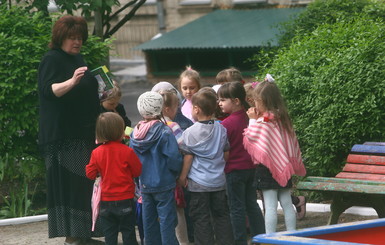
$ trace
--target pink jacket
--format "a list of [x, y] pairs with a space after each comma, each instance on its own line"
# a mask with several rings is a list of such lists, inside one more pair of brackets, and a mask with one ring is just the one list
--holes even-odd
[[268, 168], [272, 174], [273, 178], [282, 186], [286, 186], [289, 179], [294, 175], [305, 176], [306, 174], [306, 170], [302, 161], [301, 153], [296, 136], [291, 136], [286, 130], [282, 129], [277, 121], [273, 120], [270, 120], [266, 117], [261, 117], [256, 120], [251, 119], [248, 127], [244, 132], [243, 144], [248, 153], [250, 154], [254, 164], [262, 164]]

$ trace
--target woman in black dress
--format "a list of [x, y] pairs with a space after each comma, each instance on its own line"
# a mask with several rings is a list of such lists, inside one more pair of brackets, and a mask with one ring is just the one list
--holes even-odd
[[45, 161], [47, 173], [47, 195], [48, 215], [49, 237], [66, 237], [65, 244], [79, 244], [81, 240], [88, 239], [92, 236], [101, 236], [102, 234], [91, 233], [91, 209], [90, 202], [92, 194], [93, 182], [85, 177], [85, 167], [89, 161], [91, 152], [95, 147], [95, 123], [100, 109], [98, 95], [98, 82], [90, 73], [80, 53], [80, 49], [88, 37], [87, 23], [82, 17], [64, 16], [57, 21], [53, 28], [50, 49], [43, 57], [38, 69], [38, 86], [40, 107], [39, 132], [39, 145], [42, 150]]

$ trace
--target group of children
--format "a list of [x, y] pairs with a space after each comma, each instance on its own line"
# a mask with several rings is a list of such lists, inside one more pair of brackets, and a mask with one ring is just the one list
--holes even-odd
[[[287, 231], [296, 229], [296, 216], [290, 193], [292, 175], [304, 176], [306, 171], [302, 161], [299, 145], [283, 99], [275, 82], [270, 76], [262, 82], [244, 83], [241, 73], [236, 69], [232, 68], [221, 71], [217, 76], [217, 86], [201, 88], [199, 73], [188, 66], [181, 74], [178, 84], [179, 91], [169, 82], [161, 82], [155, 85], [151, 91], [143, 93], [138, 99], [137, 104], [138, 110], [143, 119], [135, 126], [131, 136], [129, 147], [121, 143], [124, 133], [124, 115], [118, 111], [102, 113], [97, 120], [96, 131], [97, 141], [102, 144], [95, 149], [86, 170], [87, 177], [94, 179], [100, 174], [102, 181], [100, 215], [105, 236], [106, 244], [116, 244], [117, 233], [122, 231], [124, 244], [137, 244], [135, 236], [135, 212], [133, 201], [135, 184], [133, 179], [139, 176], [139, 187], [141, 194], [143, 227], [145, 244], [187, 244], [193, 239], [194, 244], [248, 244], [248, 229], [251, 237], [263, 233], [275, 232], [277, 224], [277, 206], [279, 201], [283, 209]], [[263, 215], [257, 201], [256, 189], [262, 190], [265, 214]]]

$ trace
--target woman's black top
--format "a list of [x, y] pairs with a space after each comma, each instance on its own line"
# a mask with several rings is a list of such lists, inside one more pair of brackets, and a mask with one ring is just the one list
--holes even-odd
[[98, 94], [98, 83], [88, 70], [77, 85], [64, 95], [60, 97], [56, 97], [52, 90], [52, 84], [63, 82], [71, 78], [76, 69], [86, 65], [81, 55], [71, 55], [60, 49], [54, 49], [47, 52], [44, 56], [39, 66], [38, 74], [39, 110], [40, 115], [39, 122], [39, 144], [40, 146], [52, 143], [59, 140], [74, 139], [95, 140], [95, 129], [96, 119], [99, 114], [100, 108]]

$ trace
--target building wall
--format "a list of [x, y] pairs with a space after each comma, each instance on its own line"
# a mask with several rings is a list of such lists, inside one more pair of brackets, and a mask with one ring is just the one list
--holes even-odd
[[[147, 4], [142, 6], [138, 10], [134, 17], [124, 25], [111, 37], [115, 39], [114, 42], [114, 49], [110, 52], [111, 57], [121, 58], [126, 59], [143, 59], [143, 55], [142, 51], [132, 49], [136, 46], [146, 41], [151, 39], [158, 31], [158, 27], [157, 12], [156, 5], [152, 4]], [[122, 18], [127, 11], [120, 14], [119, 18]], [[126, 1], [122, 1], [121, 5], [128, 1], [124, 0]]]
[[[165, 31], [168, 32], [173, 30], [211, 12], [216, 9], [237, 8], [251, 8], [270, 7], [274, 5], [278, 7], [285, 7], [293, 5], [306, 5], [313, 0], [162, 0], [162, 4], [164, 9], [164, 13]], [[159, 33], [159, 31], [156, 0], [147, 0], [146, 4], [141, 6], [134, 17], [121, 28], [112, 38], [115, 38], [114, 45], [114, 50], [111, 51], [111, 57], [126, 59], [144, 59], [144, 53], [140, 50], [134, 50], [134, 47], [149, 40]], [[123, 0], [121, 5], [129, 1]]]

